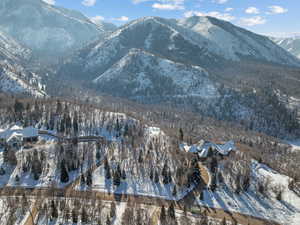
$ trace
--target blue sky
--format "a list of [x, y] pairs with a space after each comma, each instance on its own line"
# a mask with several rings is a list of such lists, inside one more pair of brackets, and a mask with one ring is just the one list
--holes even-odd
[[157, 16], [169, 18], [181, 18], [193, 15], [208, 15], [229, 21], [237, 25], [258, 33], [276, 36], [287, 36], [300, 33], [300, 7], [299, 0], [43, 0], [49, 3], [81, 11], [82, 13], [91, 18], [96, 22], [102, 20], [120, 25], [134, 19], [146, 16]]

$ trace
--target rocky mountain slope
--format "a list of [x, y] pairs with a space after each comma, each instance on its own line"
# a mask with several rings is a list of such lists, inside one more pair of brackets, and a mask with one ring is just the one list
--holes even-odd
[[22, 46], [12, 38], [10, 37], [6, 34], [0, 31], [0, 58], [1, 60], [4, 59], [12, 61], [18, 61], [21, 59], [29, 59], [30, 55], [31, 57], [31, 52], [30, 50], [25, 48]]
[[211, 17], [202, 17], [192, 16], [194, 17], [185, 18], [177, 21], [177, 24], [193, 31], [192, 35], [198, 34], [202, 39], [206, 38], [208, 40], [207, 49], [211, 52], [215, 47], [215, 54], [221, 55], [221, 57], [235, 61], [240, 61], [244, 59], [258, 60], [264, 62], [268, 62], [287, 65], [299, 66], [299, 61], [294, 58], [290, 54], [274, 45], [266, 36], [259, 35], [234, 25], [228, 22]]
[[298, 36], [294, 36], [296, 37], [284, 38], [271, 38], [272, 42], [273, 41], [280, 46], [294, 55], [299, 58], [300, 58], [300, 37]]
[[[146, 17], [129, 23], [121, 27], [103, 40], [94, 42], [80, 50], [67, 60], [60, 72], [63, 76], [68, 75], [71, 80], [74, 79], [89, 81], [93, 80], [109, 69], [123, 57], [132, 49], [142, 49], [153, 54], [182, 64], [199, 66], [207, 70], [211, 75], [215, 75], [221, 82], [225, 83], [228, 79], [236, 81], [250, 82], [253, 78], [266, 79], [262, 82], [258, 82], [252, 86], [264, 84], [268, 81], [270, 81], [270, 77], [266, 78], [268, 74], [272, 74], [273, 80], [279, 85], [283, 83], [278, 68], [295, 67], [300, 67], [300, 61], [285, 50], [281, 48], [264, 36], [258, 35], [233, 25], [224, 21], [209, 17], [193, 17], [181, 20], [171, 20], [154, 17]], [[266, 71], [266, 75], [257, 77], [260, 70]], [[291, 75], [287, 73], [287, 77]]]
[[197, 65], [209, 69], [217, 66], [221, 66], [228, 62], [257, 61], [267, 63], [282, 64], [292, 66], [300, 66], [299, 61], [267, 38], [250, 32], [226, 22], [209, 17], [193, 17], [182, 20], [171, 20], [153, 17], [148, 17], [136, 20], [118, 29], [104, 40], [98, 41], [80, 50], [76, 56], [70, 61], [75, 64], [82, 63], [82, 68], [92, 74], [104, 72], [113, 64], [125, 55], [132, 48], [136, 48], [143, 49], [147, 51], [181, 63]]
[[2, 0], [0, 3], [0, 30], [4, 31], [28, 48], [32, 49], [35, 57], [41, 57], [49, 60], [53, 60], [55, 56], [62, 56], [70, 51], [80, 47], [90, 41], [103, 37], [106, 31], [111, 31], [112, 26], [101, 25], [97, 25], [93, 23], [79, 12], [66, 9], [50, 5], [40, 0]]
[[113, 94], [115, 93], [121, 96], [129, 96], [136, 98], [139, 96], [163, 96], [186, 95], [193, 95], [200, 96], [204, 98], [216, 97], [218, 94], [216, 86], [211, 80], [207, 72], [199, 66], [189, 66], [171, 61], [138, 49], [131, 49], [129, 53], [116, 63], [109, 69], [94, 80], [94, 83], [98, 84], [103, 91]]
[[[131, 22], [121, 27], [104, 39], [90, 44], [83, 48], [67, 59], [58, 74], [71, 82], [95, 83], [91, 86], [101, 93], [105, 92], [112, 95], [134, 99], [141, 99], [145, 103], [154, 102], [159, 103], [171, 100], [181, 107], [184, 105], [203, 114], [217, 118], [242, 122], [248, 127], [276, 135], [275, 130], [281, 129], [278, 135], [295, 126], [292, 118], [294, 113], [282, 108], [274, 93], [279, 90], [288, 95], [298, 95], [296, 80], [299, 80], [300, 63], [298, 59], [264, 36], [258, 35], [224, 21], [209, 17], [195, 17], [179, 20], [173, 20], [155, 17], [146, 17]], [[269, 115], [268, 109], [262, 110], [265, 104], [269, 104], [271, 109], [275, 111]], [[199, 75], [196, 68], [200, 68], [207, 76]], [[268, 124], [261, 128], [258, 124]]]
[[6, 92], [16, 94], [27, 94], [40, 97], [47, 95], [43, 90], [43, 86], [41, 83], [41, 78], [36, 74], [28, 71], [24, 68], [24, 64], [31, 58], [31, 52], [29, 49], [25, 48], [13, 39], [6, 34], [0, 31], [0, 90]]

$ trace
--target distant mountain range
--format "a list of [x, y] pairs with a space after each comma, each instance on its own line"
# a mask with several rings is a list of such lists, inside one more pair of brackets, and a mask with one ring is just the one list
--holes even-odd
[[8, 34], [25, 46], [29, 48], [33, 51], [33, 57], [41, 59], [45, 59], [54, 61], [55, 57], [61, 57], [73, 50], [79, 48], [90, 41], [101, 38], [108, 32], [114, 29], [114, 25], [101, 24], [97, 25], [93, 23], [79, 12], [50, 5], [41, 0], [1, 0], [0, 5], [0, 30]]
[[277, 44], [297, 57], [300, 59], [300, 36], [294, 36], [296, 37], [284, 38], [271, 38], [271, 40], [272, 40]]
[[298, 106], [289, 102], [291, 98], [300, 100], [300, 60], [277, 44], [268, 37], [259, 35], [236, 26], [228, 22], [209, 17], [193, 17], [176, 20], [156, 17], [147, 17], [135, 20], [118, 28], [111, 24], [104, 23], [95, 24], [78, 12], [56, 7], [39, 0], [2, 0], [0, 4], [0, 47], [1, 79], [0, 90], [16, 94], [24, 93], [36, 96], [56, 95], [61, 94], [86, 98], [86, 93], [92, 92], [97, 95], [107, 94], [148, 103], [168, 103], [220, 119], [238, 122], [249, 128], [276, 135], [282, 135], [297, 128], [297, 113], [294, 111]]
[[[198, 66], [207, 71], [210, 77], [214, 77], [219, 83], [224, 83], [236, 89], [235, 83], [244, 82], [249, 88], [249, 82], [253, 82], [253, 78], [264, 80], [263, 82], [256, 82], [252, 84], [253, 88], [266, 85], [271, 80], [275, 82], [278, 86], [282, 84], [283, 77], [279, 68], [286, 68], [284, 67], [296, 68], [300, 66], [299, 60], [295, 57], [277, 45], [268, 38], [264, 36], [258, 35], [233, 25], [228, 22], [223, 21], [210, 17], [194, 17], [178, 20], [153, 17], [147, 17], [133, 21], [119, 28], [105, 38], [91, 43], [78, 51], [65, 61], [65, 65], [61, 67], [59, 72], [60, 76], [66, 76], [71, 80], [83, 80], [90, 83], [96, 79], [102, 81], [99, 90], [103, 87], [108, 79], [101, 79], [101, 75], [110, 76], [107, 74], [116, 74], [116, 65], [119, 64], [121, 59], [127, 56], [132, 49], [139, 49], [142, 51], [150, 53], [159, 59], [166, 59], [173, 62], [173, 66], [179, 63], [186, 65]], [[137, 68], [139, 57], [132, 57], [125, 63], [136, 66]], [[170, 67], [169, 71], [162, 70], [166, 73], [174, 74], [175, 69]], [[268, 75], [260, 75], [265, 72], [272, 75], [271, 79]], [[124, 68], [121, 73], [131, 73]], [[114, 82], [114, 85], [121, 86], [119, 82]], [[136, 70], [141, 72], [145, 68], [140, 68]], [[126, 93], [131, 96], [135, 93]], [[121, 93], [115, 92], [116, 96]], [[285, 76], [290, 76], [287, 72]], [[228, 83], [228, 79], [233, 80]]]
[[216, 97], [218, 93], [216, 88], [214, 82], [210, 80], [209, 74], [203, 69], [197, 66], [189, 66], [166, 59], [138, 49], [131, 49], [130, 51], [109, 69], [98, 77], [93, 82], [103, 91], [114, 95], [136, 98], [140, 96], [156, 96], [160, 97], [165, 96], [195, 95], [200, 97], [207, 98]]

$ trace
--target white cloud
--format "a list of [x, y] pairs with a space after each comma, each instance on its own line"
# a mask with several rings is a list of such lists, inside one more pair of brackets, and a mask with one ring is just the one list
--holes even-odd
[[51, 5], [54, 5], [56, 3], [55, 0], [42, 0], [45, 2]]
[[103, 19], [105, 18], [99, 15], [95, 16], [90, 18], [90, 19], [93, 23], [97, 24], [101, 24], [101, 21], [105, 20]]
[[282, 14], [288, 12], [288, 9], [286, 9], [280, 6], [274, 5], [269, 7], [268, 7], [270, 11], [269, 10], [268, 14]]
[[90, 7], [95, 5], [96, 4], [96, 0], [83, 0], [81, 3], [85, 6]]
[[[156, 2], [152, 4], [152, 8], [159, 10], [183, 10], [185, 9], [184, 4], [185, 0], [156, 0]], [[138, 4], [143, 2], [154, 1], [152, 0], [133, 0], [131, 1], [135, 4]]]
[[249, 7], [244, 11], [248, 14], [259, 14], [260, 12], [260, 10], [258, 8], [254, 7]]
[[228, 13], [222, 13], [215, 11], [208, 12], [192, 11], [187, 11], [189, 12], [185, 12], [184, 15], [185, 17], [198, 16], [208, 16], [213, 17], [224, 20], [229, 21], [231, 21], [235, 19], [235, 17]]
[[112, 20], [118, 21], [125, 22], [129, 20], [129, 18], [125, 16], [120, 16], [122, 17], [115, 18]]
[[266, 19], [262, 18], [264, 17], [258, 16], [253, 16], [255, 17], [243, 18], [241, 19], [240, 22], [242, 25], [248, 26], [252, 26], [264, 24], [266, 23]]
[[152, 8], [160, 10], [184, 10], [184, 6], [181, 4], [166, 4], [154, 3], [152, 6]]
[[[180, 5], [184, 4], [185, 0], [156, 0], [156, 1], [161, 3], [164, 4], [173, 4]], [[133, 0], [131, 1], [135, 4], [137, 4], [150, 1], [155, 1], [153, 0]]]
[[231, 7], [227, 8], [226, 7], [225, 12], [230, 12], [234, 10], [234, 8], [229, 8]]
[[133, 0], [131, 1], [135, 4], [138, 4], [144, 2], [151, 1], [149, 0]]
[[220, 4], [224, 4], [228, 2], [228, 0], [213, 0], [213, 2]]

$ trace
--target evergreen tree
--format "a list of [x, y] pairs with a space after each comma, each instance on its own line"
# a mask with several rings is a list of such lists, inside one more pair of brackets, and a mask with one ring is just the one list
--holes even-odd
[[179, 131], [179, 138], [182, 143], [184, 139], [184, 134], [182, 128], [180, 128]]
[[165, 163], [162, 171], [163, 181], [164, 184], [167, 184], [171, 182], [172, 181], [171, 174], [171, 173], [167, 164], [168, 163]]
[[175, 214], [175, 210], [174, 205], [175, 204], [171, 203], [168, 210], [168, 214], [171, 219], [176, 219]]
[[101, 154], [99, 150], [97, 150], [96, 154], [96, 158], [99, 162], [101, 158]]
[[104, 162], [104, 169], [106, 170], [110, 167], [109, 164], [107, 157], [105, 157]]
[[3, 151], [3, 161], [6, 163], [10, 162], [9, 161], [9, 151], [7, 147], [5, 147]]
[[61, 174], [60, 179], [62, 183], [67, 183], [69, 181], [69, 177], [68, 172], [65, 166], [65, 162], [66, 161], [62, 160], [61, 165]]
[[82, 173], [81, 178], [81, 183], [82, 185], [86, 184], [86, 181], [84, 175]]
[[92, 185], [93, 180], [92, 179], [92, 175], [91, 171], [88, 171], [86, 180], [86, 184], [91, 187]]
[[19, 116], [21, 116], [23, 111], [24, 111], [24, 105], [20, 102], [17, 100], [16, 99], [14, 106], [14, 112]]
[[20, 181], [20, 179], [18, 175], [15, 176], [15, 181], [18, 182]]
[[77, 224], [78, 220], [78, 216], [76, 211], [74, 208], [72, 211], [72, 219], [73, 223]]
[[154, 180], [155, 183], [159, 183], [159, 175], [157, 171], [155, 171], [155, 175]]
[[106, 174], [105, 175], [106, 179], [111, 179], [111, 175], [110, 168], [108, 165], [108, 168], [106, 170]]
[[227, 225], [226, 218], [224, 217], [221, 223], [221, 225]]
[[116, 206], [115, 202], [113, 202], [111, 203], [110, 212], [110, 218], [114, 218], [116, 214]]
[[176, 185], [174, 185], [172, 193], [172, 194], [175, 198], [177, 195], [177, 190]]
[[154, 176], [153, 172], [153, 168], [150, 168], [150, 179], [153, 180]]
[[6, 172], [4, 168], [2, 166], [0, 169], [0, 176], [6, 175], [5, 174]]
[[119, 186], [121, 182], [120, 178], [121, 180], [121, 170], [119, 165], [118, 165], [114, 173], [113, 181], [114, 185]]
[[143, 158], [142, 151], [140, 151], [138, 161], [139, 163], [143, 163]]
[[208, 225], [208, 219], [206, 211], [205, 211], [202, 217], [201, 221], [201, 225]]
[[124, 168], [122, 171], [122, 179], [125, 180], [126, 180], [126, 173]]
[[166, 207], [162, 206], [160, 214], [160, 220], [161, 224], [165, 224], [166, 220], [166, 213], [165, 208]]
[[57, 114], [61, 114], [62, 112], [62, 105], [60, 101], [58, 100], [57, 99], [56, 112]]
[[168, 167], [167, 163], [165, 163], [162, 171], [163, 181], [164, 184], [168, 184], [169, 183], [169, 179], [168, 174], [169, 176], [168, 171]]
[[51, 219], [56, 219], [58, 216], [58, 211], [56, 206], [53, 200], [51, 202]]
[[203, 189], [200, 194], [200, 200], [203, 201], [204, 199], [204, 194]]
[[88, 217], [84, 207], [82, 207], [81, 218], [82, 223], [87, 223], [88, 221]]

